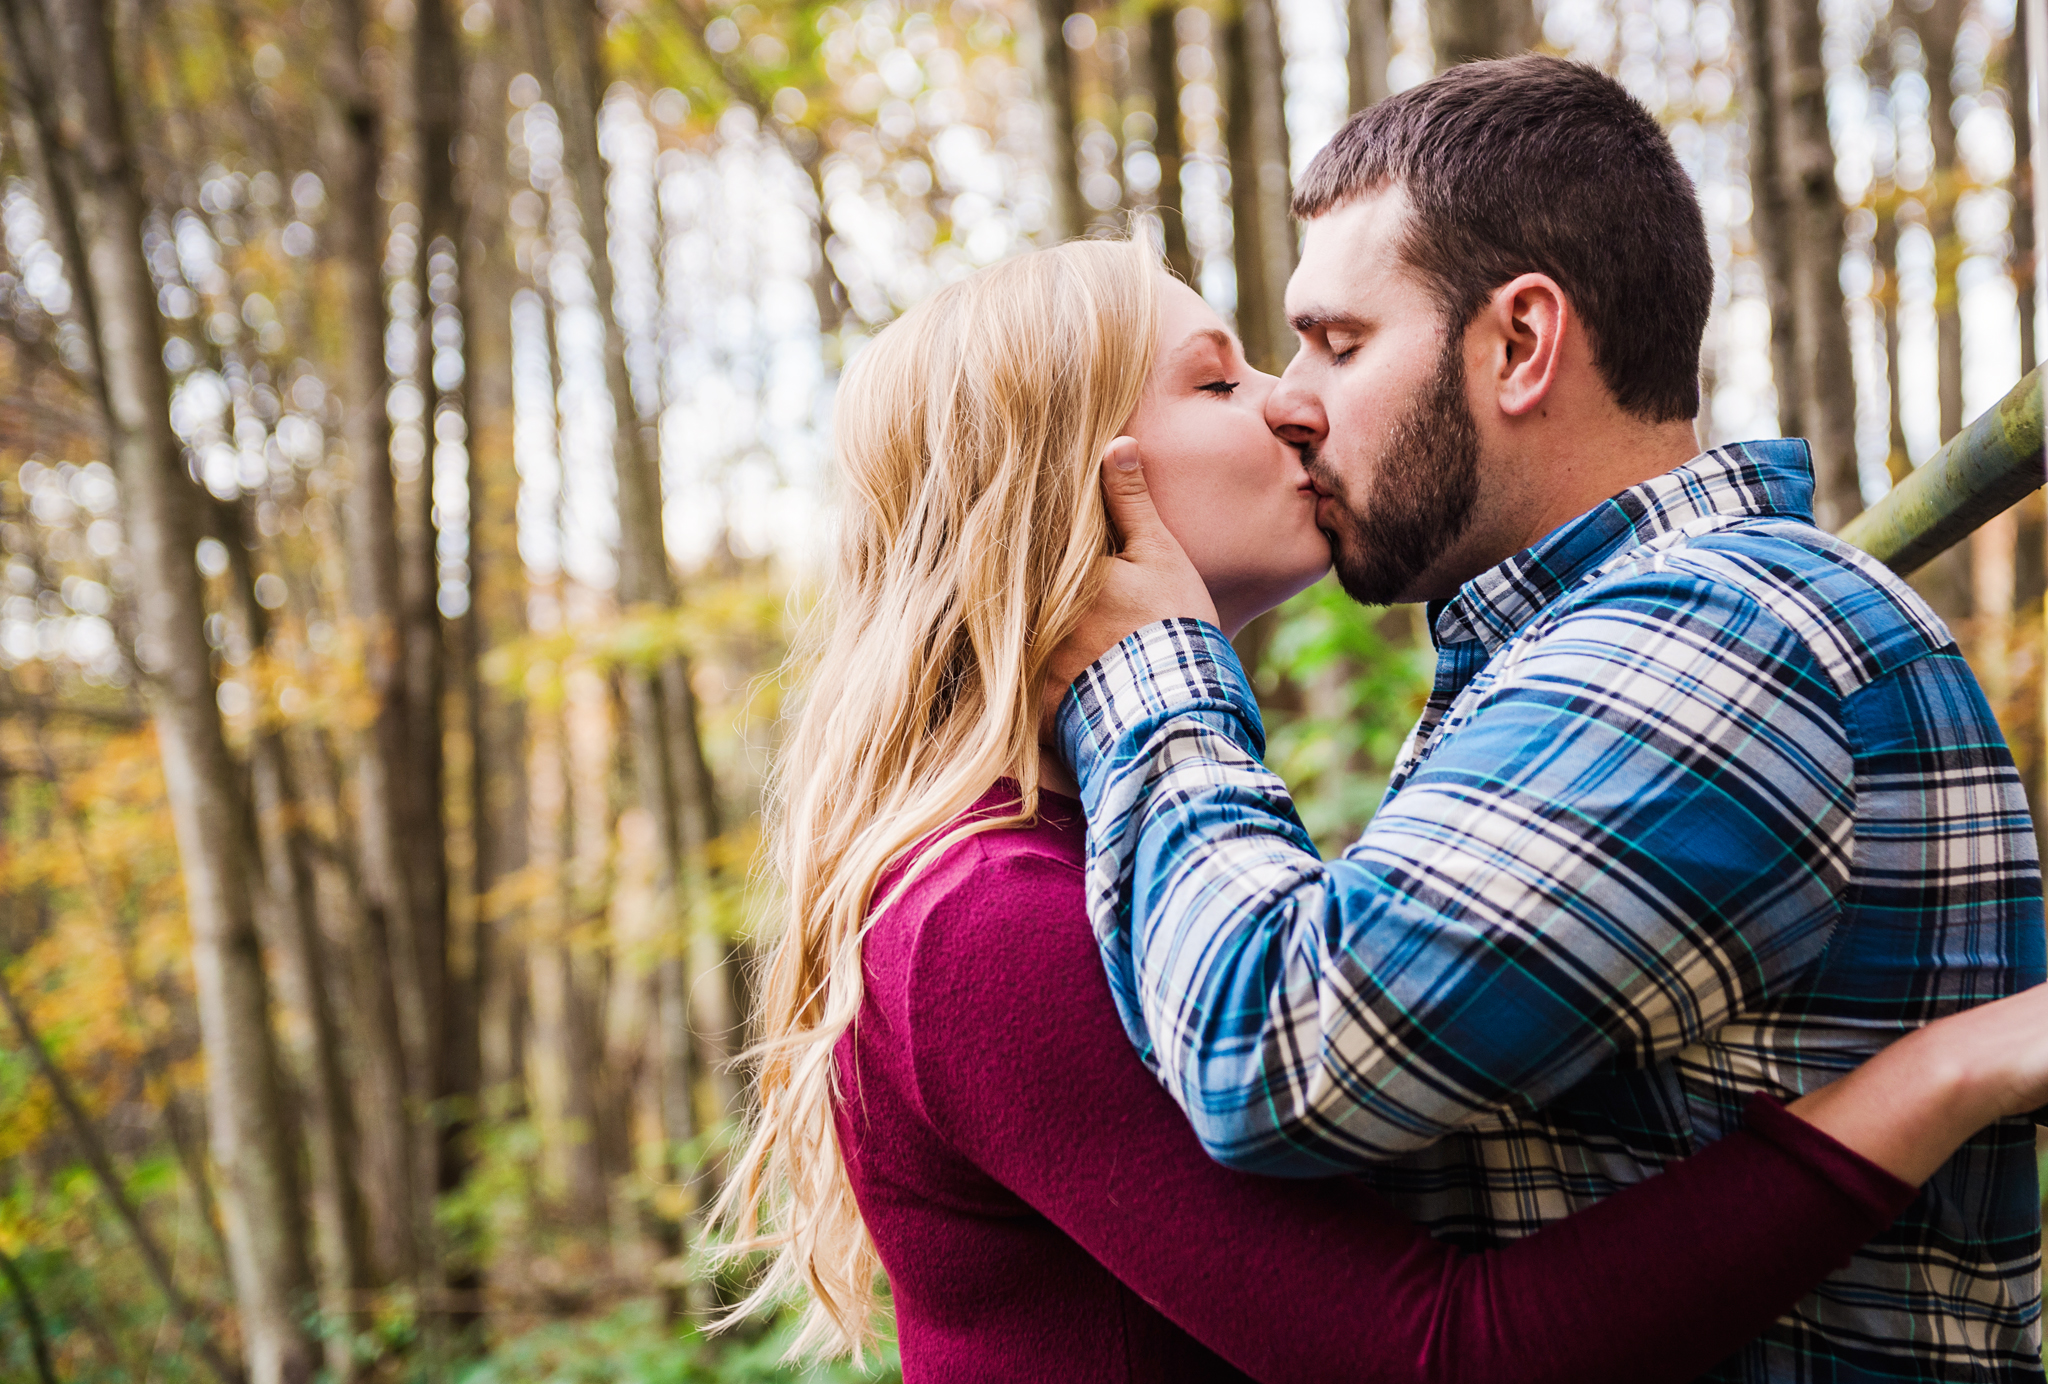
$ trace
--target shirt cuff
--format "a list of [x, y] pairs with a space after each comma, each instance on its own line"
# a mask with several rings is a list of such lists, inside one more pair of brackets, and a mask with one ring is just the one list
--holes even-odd
[[1061, 702], [1058, 715], [1058, 738], [1077, 780], [1086, 788], [1090, 775], [1128, 736], [1141, 735], [1162, 719], [1189, 711], [1216, 710], [1234, 714], [1246, 723], [1257, 756], [1264, 756], [1264, 740], [1255, 696], [1230, 641], [1218, 628], [1196, 618], [1178, 617], [1139, 628], [1078, 676]]
[[1789, 1111], [1782, 1102], [1760, 1090], [1751, 1094], [1743, 1112], [1746, 1128], [1808, 1165], [1825, 1181], [1886, 1225], [1913, 1201], [1919, 1190]]

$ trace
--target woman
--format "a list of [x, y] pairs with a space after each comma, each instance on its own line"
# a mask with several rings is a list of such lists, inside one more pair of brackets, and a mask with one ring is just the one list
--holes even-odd
[[787, 907], [763, 988], [759, 1125], [723, 1210], [775, 1258], [755, 1300], [808, 1292], [806, 1344], [857, 1349], [872, 1336], [879, 1269], [888, 1272], [907, 1380], [1676, 1380], [1696, 1376], [1784, 1311], [1902, 1208], [1920, 1182], [1973, 1130], [2048, 1099], [2048, 996], [2035, 992], [1930, 1026], [1831, 1087], [1784, 1107], [1758, 1096], [1742, 1130], [1645, 1183], [1512, 1247], [1467, 1255], [1436, 1244], [1356, 1182], [1258, 1180], [1215, 1166], [1123, 1038], [1082, 906], [1083, 823], [1064, 771], [1038, 744], [1040, 689], [1052, 653], [1088, 604], [1112, 538], [1097, 491], [1098, 458], [1120, 433], [1138, 440], [1157, 509], [1202, 574], [1227, 633], [1316, 580], [1330, 560], [1300, 461], [1262, 421], [1271, 378], [1249, 369], [1217, 317], [1137, 246], [1095, 242], [1024, 255], [941, 292], [877, 337], [850, 369], [838, 397], [837, 452], [846, 492], [838, 556], [798, 727], [782, 759], [775, 836]]

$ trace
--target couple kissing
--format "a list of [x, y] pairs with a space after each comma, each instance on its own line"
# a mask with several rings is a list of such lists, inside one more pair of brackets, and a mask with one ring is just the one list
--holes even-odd
[[[2028, 805], [2000, 732], [1948, 629], [1883, 566], [1814, 526], [1808, 449], [1784, 438], [1701, 449], [1692, 429], [1713, 274], [1696, 194], [1654, 119], [1609, 77], [1560, 60], [1528, 57], [1462, 66], [1358, 114], [1312, 162], [1294, 199], [1304, 243], [1286, 305], [1300, 348], [1279, 379], [1252, 370], [1221, 320], [1139, 243], [1077, 242], [1016, 257], [937, 292], [864, 348], [837, 394], [837, 548], [778, 776], [773, 834], [782, 912], [758, 994], [757, 1122], [722, 1211], [739, 1245], [773, 1252], [754, 1299], [804, 1298], [807, 1347], [856, 1351], [874, 1339], [885, 1277], [906, 1381], [2040, 1381], [2039, 1206], [2030, 1111], [2048, 1103], [2041, 877]], [[1339, 859], [1320, 857], [1263, 757], [1261, 714], [1228, 637], [1331, 570], [1359, 602], [1428, 601], [1436, 680], [1376, 817]]]

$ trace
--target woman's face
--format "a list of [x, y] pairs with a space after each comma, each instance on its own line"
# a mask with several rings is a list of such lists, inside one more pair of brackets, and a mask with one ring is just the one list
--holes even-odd
[[1209, 589], [1222, 629], [1232, 636], [1250, 620], [1315, 582], [1330, 566], [1330, 547], [1315, 523], [1317, 497], [1295, 451], [1267, 429], [1263, 409], [1277, 379], [1249, 367], [1235, 338], [1201, 296], [1179, 281], [1163, 274], [1156, 361], [1140, 404], [1124, 430], [1138, 442], [1150, 493], [1163, 523], [1178, 540]]

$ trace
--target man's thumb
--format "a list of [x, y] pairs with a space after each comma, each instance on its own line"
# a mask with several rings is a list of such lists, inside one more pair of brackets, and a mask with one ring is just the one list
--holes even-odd
[[1164, 532], [1149, 494], [1138, 445], [1132, 437], [1120, 436], [1112, 441], [1104, 451], [1102, 463], [1102, 483], [1108, 512], [1119, 533], [1126, 552], [1147, 547], [1157, 542]]

